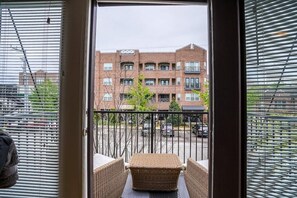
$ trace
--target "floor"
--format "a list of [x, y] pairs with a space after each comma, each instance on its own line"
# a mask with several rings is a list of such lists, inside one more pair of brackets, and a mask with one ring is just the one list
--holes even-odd
[[157, 192], [139, 191], [134, 191], [132, 188], [132, 181], [131, 174], [129, 174], [122, 196], [124, 198], [189, 198], [188, 191], [187, 191], [184, 179], [184, 176], [181, 174], [179, 178], [178, 185], [178, 191], [172, 192]]

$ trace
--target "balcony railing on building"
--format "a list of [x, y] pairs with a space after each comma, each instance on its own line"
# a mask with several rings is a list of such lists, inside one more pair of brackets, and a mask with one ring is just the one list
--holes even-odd
[[173, 153], [178, 155], [183, 163], [190, 157], [196, 160], [208, 159], [209, 149], [208, 142], [208, 128], [207, 124], [208, 116], [208, 112], [203, 112], [199, 113], [195, 112], [145, 112], [123, 111], [94, 111], [94, 145], [96, 153], [98, 153], [115, 158], [122, 156], [127, 163], [131, 156], [136, 153]]

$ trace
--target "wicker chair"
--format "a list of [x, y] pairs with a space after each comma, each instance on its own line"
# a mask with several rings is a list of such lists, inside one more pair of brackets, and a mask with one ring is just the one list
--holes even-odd
[[[94, 171], [94, 198], [117, 198], [121, 197], [126, 181], [128, 175], [128, 171], [126, 170], [125, 169], [124, 162], [122, 158], [117, 158], [119, 159], [110, 160], [106, 163], [95, 168]], [[98, 156], [97, 159], [98, 161]]]
[[202, 164], [195, 161], [193, 159], [189, 158], [187, 162], [187, 166], [184, 177], [188, 192], [189, 192], [189, 196], [192, 198], [207, 198], [208, 196], [208, 169]]

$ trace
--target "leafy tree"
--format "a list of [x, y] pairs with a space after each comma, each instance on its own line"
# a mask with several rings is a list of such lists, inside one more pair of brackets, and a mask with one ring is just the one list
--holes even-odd
[[37, 84], [37, 89], [34, 89], [29, 97], [32, 107], [34, 111], [39, 111], [39, 112], [43, 111], [50, 112], [57, 112], [58, 110], [58, 100], [59, 93], [58, 86], [51, 81], [49, 80], [45, 80], [45, 81], [38, 85]]
[[206, 106], [206, 110], [208, 110], [209, 106], [209, 84], [207, 83], [204, 84], [205, 89], [202, 93], [202, 91], [195, 90], [191, 90], [194, 91], [192, 92], [198, 95], [202, 100], [204, 106]]
[[[182, 120], [182, 116], [179, 114], [169, 114], [169, 118], [168, 116], [167, 121], [171, 123], [175, 126], [179, 125], [180, 123], [181, 125]], [[172, 112], [180, 112], [181, 110], [181, 109], [178, 103], [174, 100], [170, 103], [169, 107], [169, 111]]]
[[143, 75], [140, 75], [137, 80], [137, 82], [135, 86], [130, 89], [128, 93], [129, 97], [129, 98], [127, 101], [129, 105], [133, 105], [134, 106], [134, 110], [139, 111], [148, 111], [155, 110], [155, 108], [150, 102], [154, 95], [150, 90], [149, 88], [143, 85], [143, 83], [142, 83], [144, 78]]
[[255, 105], [260, 101], [260, 95], [259, 91], [257, 91], [256, 87], [248, 87], [247, 92], [247, 107], [248, 109], [253, 107]]

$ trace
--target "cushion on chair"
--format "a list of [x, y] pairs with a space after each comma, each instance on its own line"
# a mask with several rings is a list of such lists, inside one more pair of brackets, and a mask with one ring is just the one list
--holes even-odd
[[192, 160], [194, 159], [189, 158], [187, 162], [187, 168], [185, 172], [185, 181], [189, 194], [191, 198], [207, 198], [208, 196], [208, 161], [199, 162]]
[[124, 162], [122, 158], [115, 159], [98, 154], [97, 153], [94, 157], [94, 174], [93, 178], [94, 188], [93, 186], [94, 194], [94, 198], [117, 198], [121, 197], [126, 181], [128, 175], [128, 171], [126, 170], [125, 169]]

